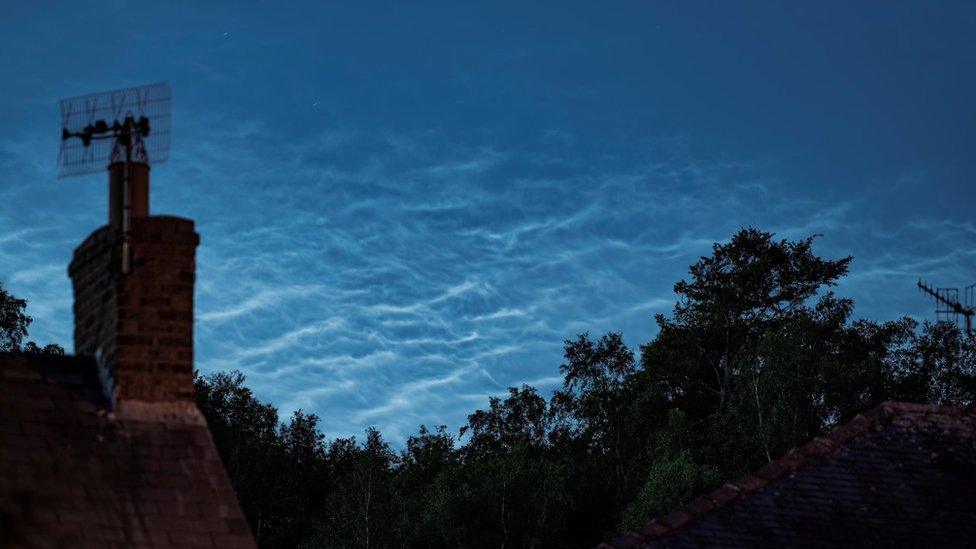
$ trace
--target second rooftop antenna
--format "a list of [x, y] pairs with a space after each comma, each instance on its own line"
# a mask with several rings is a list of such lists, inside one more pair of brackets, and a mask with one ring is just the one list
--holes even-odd
[[957, 323], [960, 316], [964, 319], [966, 334], [971, 337], [976, 336], [973, 325], [973, 318], [976, 313], [976, 284], [969, 285], [964, 288], [964, 302], [959, 302], [959, 288], [935, 288], [920, 280], [916, 283], [920, 290], [934, 298], [937, 304], [936, 314], [938, 320], [950, 321]]

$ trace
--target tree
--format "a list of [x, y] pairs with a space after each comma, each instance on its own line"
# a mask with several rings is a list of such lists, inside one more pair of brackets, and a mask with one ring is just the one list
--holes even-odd
[[691, 279], [679, 281], [673, 289], [680, 296], [670, 320], [660, 314], [655, 317], [660, 330], [657, 339], [642, 350], [645, 364], [655, 364], [657, 379], [673, 399], [684, 401], [690, 407], [700, 407], [702, 403], [711, 403], [713, 408], [723, 410], [727, 405], [742, 363], [753, 360], [762, 333], [777, 327], [803, 310], [811, 298], [846, 274], [852, 257], [826, 261], [812, 253], [813, 236], [796, 242], [773, 240], [773, 234], [750, 228], [741, 230], [726, 244], [714, 244], [712, 256], [703, 257], [690, 268]]
[[28, 329], [33, 319], [24, 312], [27, 306], [27, 301], [16, 297], [7, 292], [0, 283], [0, 352], [23, 352], [33, 354], [64, 355], [64, 349], [60, 345], [51, 343], [41, 346], [31, 340], [22, 348], [21, 344], [28, 334]]
[[27, 304], [26, 300], [15, 297], [8, 293], [0, 283], [0, 351], [20, 351], [21, 343], [28, 333], [28, 328], [33, 319], [24, 313]]
[[355, 439], [340, 439], [331, 445], [328, 459], [333, 468], [332, 472], [335, 484], [325, 503], [327, 517], [319, 530], [318, 538], [323, 546], [340, 547], [378, 548], [395, 545], [398, 536], [394, 532], [397, 517], [393, 496], [393, 477], [397, 458], [377, 429], [369, 428], [366, 432], [366, 439], [361, 447], [357, 445]]
[[671, 502], [680, 501], [690, 501], [702, 488], [711, 482], [703, 480], [703, 472], [692, 460], [688, 452], [681, 452], [673, 456], [669, 456], [655, 461], [647, 473], [645, 481], [640, 491], [631, 503], [624, 511], [620, 527], [622, 530], [639, 528], [647, 522], [649, 517], [662, 516], [671, 510]]
[[318, 419], [316, 415], [297, 410], [293, 414], [289, 422], [280, 426], [278, 430], [282, 453], [281, 464], [286, 473], [280, 478], [284, 489], [279, 492], [279, 499], [274, 503], [286, 511], [282, 520], [288, 523], [281, 529], [286, 533], [281, 534], [282, 546], [294, 547], [310, 535], [314, 527], [314, 521], [325, 504], [330, 480], [326, 455], [325, 435], [318, 428]]
[[[976, 338], [970, 337], [951, 322], [925, 323], [920, 333], [913, 329], [905, 335], [910, 343], [899, 350], [896, 371], [895, 390], [901, 400], [969, 406], [976, 405]], [[916, 326], [913, 321], [912, 328]]]
[[[652, 460], [651, 471], [662, 463], [679, 463], [684, 470], [704, 472], [700, 479], [732, 478], [769, 461], [884, 400], [972, 403], [974, 382], [973, 344], [951, 325], [926, 325], [919, 334], [917, 322], [906, 318], [882, 323], [853, 319], [853, 301], [835, 296], [830, 289], [847, 271], [851, 258], [827, 260], [812, 254], [813, 237], [795, 242], [773, 240], [773, 234], [745, 228], [690, 268], [691, 279], [674, 285], [680, 299], [671, 318], [657, 317], [660, 333], [642, 349], [642, 372], [648, 379], [644, 386], [661, 388], [669, 405], [687, 417], [691, 433]], [[679, 501], [659, 501], [669, 494], [650, 478], [635, 500], [643, 509], [669, 507]]]
[[574, 499], [592, 502], [590, 506], [571, 514], [568, 521], [574, 535], [588, 535], [617, 528], [619, 513], [633, 497], [645, 474], [647, 463], [647, 442], [645, 437], [654, 427], [657, 409], [654, 403], [653, 390], [646, 393], [640, 385], [633, 354], [625, 344], [620, 333], [609, 333], [594, 341], [585, 333], [565, 342], [564, 363], [559, 367], [564, 376], [563, 387], [553, 393], [551, 409], [557, 421], [552, 438], [571, 474], [570, 489]]
[[394, 490], [399, 512], [397, 529], [402, 533], [403, 545], [410, 547], [428, 547], [432, 545], [432, 533], [440, 530], [437, 500], [442, 494], [436, 489], [439, 479], [448, 477], [451, 471], [459, 466], [460, 456], [455, 446], [455, 438], [448, 433], [446, 426], [439, 426], [435, 431], [431, 431], [425, 426], [421, 425], [418, 434], [408, 438], [400, 456], [394, 480]]
[[549, 431], [550, 421], [546, 402], [533, 387], [524, 384], [521, 388], [509, 387], [509, 397], [503, 401], [497, 397], [489, 397], [489, 410], [479, 410], [468, 416], [468, 424], [460, 430], [461, 436], [470, 431], [471, 439], [465, 449], [465, 459], [469, 460], [516, 451], [537, 454], [542, 451]]
[[520, 388], [510, 387], [506, 398], [490, 397], [488, 410], [479, 410], [469, 415], [468, 424], [460, 430], [462, 435], [470, 433], [470, 441], [462, 448], [460, 466], [448, 468], [437, 480], [430, 499], [438, 545], [448, 547], [537, 547], [563, 545], [567, 512], [571, 507], [567, 484], [567, 470], [548, 442], [551, 425], [551, 416], [546, 402], [534, 388], [524, 385]]
[[595, 345], [586, 332], [574, 339], [565, 341], [565, 361], [559, 368], [564, 377], [563, 388], [554, 392], [553, 405], [564, 421], [569, 421], [568, 426], [593, 444], [604, 447], [613, 444], [605, 437], [618, 435], [624, 403], [615, 397], [622, 396], [625, 383], [635, 371], [634, 356], [624, 343], [620, 333], [605, 334]]

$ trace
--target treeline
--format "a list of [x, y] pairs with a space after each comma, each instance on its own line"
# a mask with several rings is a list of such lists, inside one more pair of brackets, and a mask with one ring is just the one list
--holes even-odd
[[[824, 259], [812, 253], [813, 239], [786, 241], [755, 229], [744, 229], [692, 266], [688, 277], [674, 286], [678, 299], [670, 316], [657, 315], [658, 334], [634, 353], [616, 332], [595, 339], [584, 333], [566, 342], [562, 365], [563, 385], [550, 396], [524, 384], [472, 414], [459, 433], [423, 427], [395, 452], [377, 430], [367, 430], [362, 438], [326, 440], [315, 416], [301, 412], [281, 419], [275, 407], [256, 399], [239, 373], [221, 373], [195, 379], [197, 403], [204, 413], [255, 536], [262, 547], [518, 547], [591, 546], [759, 466], [885, 400], [973, 405], [976, 400], [976, 343], [950, 323], [923, 324], [907, 318], [886, 322], [853, 319], [853, 301], [833, 295], [831, 288], [847, 273], [852, 258]], [[26, 304], [0, 289], [0, 350], [60, 352], [57, 346], [21, 345], [31, 319], [22, 313]]]
[[812, 254], [812, 239], [790, 242], [747, 228], [692, 266], [688, 278], [674, 285], [679, 298], [670, 317], [656, 316], [659, 333], [635, 355], [615, 332], [594, 339], [585, 333], [565, 342], [562, 386], [548, 400], [533, 387], [510, 388], [505, 398], [490, 398], [487, 408], [474, 412], [459, 433], [421, 427], [400, 452], [392, 449], [377, 430], [368, 429], [363, 437], [325, 441], [316, 416], [298, 412], [283, 422], [274, 407], [256, 400], [239, 372], [196, 378], [197, 395], [259, 544], [264, 547], [513, 547], [592, 546], [769, 461], [884, 400], [972, 404], [976, 398], [976, 345], [951, 323], [920, 325], [909, 317], [887, 323], [852, 319], [853, 303], [829, 291], [847, 273], [851, 258], [827, 260]]

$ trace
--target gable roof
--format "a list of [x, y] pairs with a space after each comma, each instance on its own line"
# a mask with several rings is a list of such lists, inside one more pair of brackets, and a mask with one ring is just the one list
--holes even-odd
[[250, 532], [203, 416], [192, 402], [131, 402], [110, 411], [98, 384], [96, 365], [91, 358], [0, 353], [0, 547], [255, 547]]
[[846, 545], [971, 547], [976, 535], [976, 410], [969, 408], [887, 402], [756, 471], [699, 498], [601, 547], [814, 547]]

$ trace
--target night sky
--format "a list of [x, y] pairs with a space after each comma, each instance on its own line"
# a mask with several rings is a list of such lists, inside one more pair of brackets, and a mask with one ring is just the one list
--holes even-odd
[[934, 305], [914, 288], [919, 276], [944, 287], [976, 283], [973, 173], [976, 169], [976, 4], [947, 2], [772, 2], [768, 3], [606, 2], [425, 3], [225, 2], [144, 3], [140, 2], [5, 2], [0, 15], [0, 279], [12, 293], [29, 299], [34, 339], [71, 345], [71, 289], [65, 270], [73, 248], [106, 218], [106, 175], [56, 179], [60, 98], [164, 80], [173, 88], [172, 157], [152, 170], [152, 211], [193, 218], [200, 233], [196, 314], [197, 367], [204, 373], [238, 368], [256, 393], [288, 414], [299, 407], [320, 415], [329, 438], [376, 426], [397, 446], [422, 423], [458, 428], [469, 413], [509, 386], [528, 382], [547, 394], [558, 385], [563, 339], [618, 329], [634, 349], [654, 336], [653, 314], [671, 311], [674, 284], [701, 255], [745, 225], [794, 239], [822, 232], [815, 251], [827, 257], [855, 256], [851, 273], [837, 291], [856, 300], [856, 315], [884, 321], [905, 315], [932, 320]]

